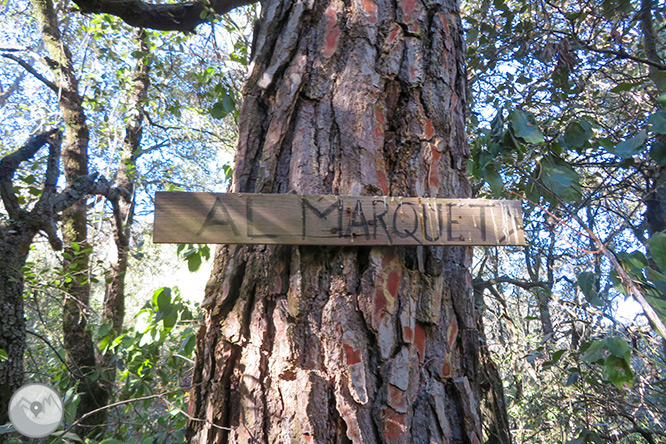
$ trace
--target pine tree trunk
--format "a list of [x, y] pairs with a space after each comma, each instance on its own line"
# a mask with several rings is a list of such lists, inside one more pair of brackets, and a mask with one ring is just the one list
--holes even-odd
[[[469, 273], [471, 249], [418, 247], [401, 248], [224, 246], [218, 250], [203, 306], [206, 316], [199, 335], [190, 413], [189, 438], [193, 443], [303, 442], [480, 443], [481, 435], [477, 373], [479, 336]], [[262, 4], [263, 16], [256, 31], [253, 63], [239, 120], [240, 131], [234, 183], [235, 192], [446, 197], [470, 197], [466, 175], [467, 151], [464, 129], [465, 70], [462, 32], [457, 3], [450, 0], [423, 3], [417, 0], [343, 2], [339, 0], [306, 1], [271, 0]]]

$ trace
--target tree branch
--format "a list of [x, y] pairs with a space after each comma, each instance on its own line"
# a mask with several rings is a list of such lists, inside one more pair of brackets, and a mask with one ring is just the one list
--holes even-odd
[[112, 187], [110, 182], [105, 178], [100, 176], [96, 173], [79, 177], [73, 184], [69, 186], [55, 197], [53, 201], [53, 212], [60, 212], [68, 208], [78, 201], [88, 196], [97, 195], [101, 195], [106, 197], [111, 200], [117, 200], [120, 195], [129, 195], [129, 192], [120, 188]]
[[77, 375], [78, 373], [73, 370], [62, 357], [56, 348], [44, 337], [30, 330], [26, 330], [26, 333], [31, 335], [41, 340], [53, 351], [56, 356], [62, 363], [66, 368], [71, 375]]
[[0, 108], [4, 107], [6, 103], [13, 93], [17, 91], [19, 87], [21, 81], [25, 78], [26, 74], [25, 73], [21, 73], [4, 92], [0, 93]]
[[[122, 405], [154, 399], [160, 399], [165, 400], [166, 396], [182, 392], [186, 392], [192, 389], [200, 383], [188, 387], [184, 387], [175, 390], [141, 397], [118, 401], [114, 403], [104, 406], [92, 411], [88, 412], [79, 418], [63, 431], [61, 432], [57, 432], [56, 438], [51, 441], [50, 444], [54, 444], [67, 434], [71, 429], [77, 425], [82, 423], [84, 419], [97, 413], [108, 409]], [[206, 420], [202, 420], [214, 427], [224, 430], [230, 431], [231, 429], [214, 424]]]
[[32, 136], [22, 147], [0, 159], [0, 195], [7, 211], [11, 218], [16, 219], [20, 211], [19, 202], [13, 188], [12, 178], [21, 163], [33, 157], [45, 143], [54, 144], [59, 143], [59, 129], [52, 129], [52, 130]]
[[37, 72], [31, 65], [18, 57], [12, 54], [2, 54], [2, 57], [10, 59], [16, 62], [24, 68], [28, 72], [52, 90], [58, 94], [60, 90], [59, 87], [54, 83], [50, 81]]
[[51, 137], [55, 134], [59, 132], [59, 129], [54, 129], [32, 136], [31, 136], [23, 146], [14, 152], [7, 155], [0, 159], [0, 180], [11, 178], [18, 167], [21, 163], [33, 157], [40, 148], [46, 143], [52, 143]]
[[626, 59], [650, 66], [657, 69], [662, 71], [666, 71], [666, 64], [660, 63], [652, 60], [639, 57], [632, 55], [623, 50], [614, 50], [610, 49], [598, 48], [580, 41], [579, 41], [584, 48], [592, 52], [615, 56], [622, 59]]
[[[139, 0], [73, 0], [83, 13], [107, 13], [118, 17], [131, 26], [167, 31], [194, 32], [196, 26], [209, 20], [206, 10], [206, 2], [187, 2], [171, 4], [154, 4]], [[258, 0], [213, 0], [209, 3], [215, 13], [222, 15], [237, 7], [254, 3]]]
[[524, 289], [529, 290], [536, 287], [540, 287], [545, 289], [549, 289], [553, 284], [553, 282], [539, 282], [525, 281], [519, 280], [504, 276], [500, 277], [494, 278], [487, 281], [477, 281], [473, 282], [473, 286], [481, 288], [488, 288], [495, 284], [503, 283], [507, 283]]

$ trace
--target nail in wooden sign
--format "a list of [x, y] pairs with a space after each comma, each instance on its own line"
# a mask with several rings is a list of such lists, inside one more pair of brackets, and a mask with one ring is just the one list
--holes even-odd
[[291, 194], [249, 194], [158, 192], [155, 199], [155, 217], [153, 239], [155, 243], [272, 244], [311, 245], [494, 245], [500, 246], [525, 245], [520, 202], [503, 200], [416, 198], [379, 196], [302, 196]]

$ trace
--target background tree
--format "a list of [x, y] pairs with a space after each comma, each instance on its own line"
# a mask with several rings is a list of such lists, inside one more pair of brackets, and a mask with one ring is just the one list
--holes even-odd
[[[7, 315], [1, 331], [0, 342], [1, 357], [0, 362], [0, 422], [6, 423], [10, 397], [22, 384], [24, 379], [23, 355], [26, 340], [23, 295], [25, 264], [33, 240], [39, 231], [45, 232], [53, 248], [57, 250], [62, 249], [62, 242], [58, 237], [56, 231], [56, 217], [64, 210], [91, 194], [102, 194], [116, 200], [120, 190], [112, 190], [104, 179], [96, 180], [96, 176], [87, 175], [80, 177], [65, 190], [58, 192], [56, 185], [59, 177], [60, 135], [59, 130], [52, 130], [32, 137], [24, 146], [0, 160], [0, 192], [4, 206], [10, 219], [2, 221], [0, 233], [1, 258], [4, 265], [0, 276], [2, 283], [0, 294], [0, 302]], [[38, 197], [30, 209], [23, 205], [15, 191], [14, 176], [22, 163], [31, 160], [44, 144], [49, 146], [44, 184], [41, 189], [34, 188]], [[23, 176], [23, 181], [32, 184], [36, 183], [29, 176]]]
[[[229, 121], [233, 124], [234, 106], [233, 91], [235, 79], [230, 75], [225, 83], [215, 83], [225, 74], [217, 64], [211, 63], [202, 69], [198, 61], [219, 58], [220, 50], [215, 44], [210, 50], [198, 52], [196, 58], [187, 60], [182, 54], [197, 52], [193, 48], [202, 42], [187, 42], [184, 37], [170, 37], [157, 35], [156, 40], [162, 43], [160, 58], [152, 57], [158, 77], [155, 86], [163, 90], [168, 82], [169, 94], [156, 94], [148, 100], [139, 98], [141, 107], [150, 106], [153, 113], [147, 138], [149, 145], [136, 150], [133, 155], [146, 154], [147, 161], [134, 171], [134, 179], [142, 188], [138, 195], [141, 211], [146, 212], [147, 191], [156, 186], [182, 187], [184, 183], [202, 189], [224, 182], [225, 170], [215, 150], [202, 150], [203, 146], [215, 147], [229, 144]], [[132, 379], [132, 384], [122, 390], [116, 381], [104, 381], [102, 370], [97, 363], [84, 374], [74, 365], [61, 363], [63, 356], [61, 337], [47, 322], [59, 322], [62, 318], [61, 312], [51, 307], [49, 299], [54, 299], [54, 293], [70, 297], [66, 283], [85, 277], [92, 291], [100, 295], [100, 280], [109, 278], [109, 273], [103, 272], [101, 261], [104, 236], [96, 229], [92, 229], [92, 241], [99, 251], [91, 256], [90, 266], [73, 274], [68, 270], [55, 274], [38, 262], [43, 252], [33, 252], [34, 258], [19, 270], [28, 280], [29, 308], [35, 316], [28, 316], [29, 332], [34, 339], [26, 357], [26, 371], [35, 379], [50, 383], [43, 375], [52, 375], [66, 397], [68, 421], [83, 417], [91, 424], [103, 424], [98, 411], [97, 418], [85, 414], [91, 410], [85, 408], [83, 395], [71, 391], [79, 379], [86, 377], [110, 390], [112, 384], [116, 386], [114, 392], [126, 397], [138, 396], [152, 383], [146, 366], [160, 365], [166, 354], [176, 352], [186, 361], [193, 347], [193, 336], [182, 328], [174, 330], [174, 323], [185, 324], [191, 321], [192, 316], [176, 293], [168, 304], [159, 306], [155, 303], [141, 311], [150, 314], [151, 325], [159, 323], [161, 327], [154, 326], [137, 334], [133, 331], [110, 331], [103, 325], [96, 331], [104, 317], [96, 312], [97, 300], [93, 297], [85, 317], [89, 323], [83, 333], [89, 335], [99, 335], [104, 350], [113, 348], [118, 358], [110, 364], [121, 369], [126, 385]], [[123, 59], [124, 43], [107, 34], [120, 25], [107, 17], [102, 20], [71, 20], [66, 16], [60, 51], [73, 43], [83, 41], [84, 45], [72, 45], [75, 49], [69, 60], [73, 72], [79, 73], [73, 79], [81, 82], [80, 111], [93, 122], [88, 138], [94, 141], [88, 148], [97, 167], [103, 167], [110, 176], [117, 175], [114, 166], [117, 141], [125, 136], [114, 134], [114, 129], [119, 127], [113, 119], [125, 119], [136, 140], [137, 128], [145, 129], [145, 122], [132, 127], [132, 120], [137, 117], [144, 120], [146, 112], [137, 116], [116, 105], [118, 94], [127, 84], [127, 67]], [[60, 92], [57, 82], [49, 80], [49, 69], [33, 54], [43, 54], [44, 48], [39, 46], [34, 27], [29, 39], [19, 41], [25, 48], [15, 44], [3, 49], [7, 58], [4, 68], [11, 64], [9, 73], [13, 74], [18, 62], [44, 89]], [[14, 81], [14, 95], [6, 94], [3, 112], [11, 117], [2, 130], [11, 135], [8, 124], [20, 121], [28, 101], [36, 114], [46, 114], [48, 119], [59, 120], [57, 103], [47, 98], [42, 102], [35, 102], [34, 97], [44, 97], [36, 94], [34, 85]], [[188, 81], [183, 83], [187, 91], [196, 80], [200, 91], [186, 99], [178, 99], [177, 83], [166, 76], [181, 67]], [[35, 25], [30, 15], [19, 4], [6, 7], [6, 18], [24, 20], [25, 30]], [[199, 122], [218, 121], [227, 114], [227, 122], [210, 131], [201, 129]], [[103, 224], [103, 198], [95, 206], [91, 222]], [[82, 253], [89, 254], [74, 243], [74, 253], [67, 252], [60, 259], [77, 259]], [[171, 374], [159, 372], [161, 380], [177, 383], [181, 377], [168, 381], [176, 374], [187, 374], [187, 368]], [[244, 61], [243, 45], [239, 43], [234, 63], [241, 66]], [[38, 187], [20, 187], [19, 200], [26, 199], [22, 192], [39, 193]], [[179, 160], [200, 161], [180, 169], [174, 168]], [[132, 51], [144, 61], [151, 55], [142, 50]], [[146, 337], [151, 337], [151, 341], [161, 345], [146, 347]], [[108, 64], [107, 72], [98, 72], [102, 62]], [[171, 366], [182, 365], [176, 357], [169, 361]], [[127, 426], [115, 430], [117, 434], [127, 433]], [[52, 117], [43, 111], [54, 105]], [[168, 164], [154, 154], [170, 157]], [[230, 20], [225, 22], [228, 29], [236, 25]], [[188, 254], [188, 259], [193, 264], [196, 254]], [[133, 305], [131, 315], [135, 315], [140, 308]], [[109, 207], [121, 207], [117, 202], [110, 201]], [[183, 421], [183, 414], [174, 414], [175, 419]], [[128, 27], [117, 35], [129, 34]], [[5, 363], [7, 356], [0, 354], [0, 360]], [[160, 322], [165, 313], [169, 314], [166, 321]], [[14, 390], [7, 390], [7, 401]], [[60, 78], [57, 69], [52, 78]], [[121, 344], [125, 347], [121, 352], [116, 348]], [[135, 244], [134, 255], [140, 255]], [[99, 345], [94, 341], [92, 351]], [[184, 341], [172, 345], [173, 340]], [[22, 309], [22, 305], [16, 305], [16, 310]], [[79, 408], [78, 415], [71, 413]], [[167, 390], [174, 387], [165, 384]], [[123, 228], [129, 232], [127, 223]], [[47, 62], [53, 58], [47, 55]], [[206, 178], [206, 173], [214, 179]]]
[[[517, 441], [553, 442], [555, 433], [563, 442], [587, 442], [594, 440], [659, 442], [662, 392], [656, 385], [645, 391], [645, 362], [653, 362], [651, 377], [664, 374], [664, 356], [655, 345], [659, 340], [641, 320], [632, 324], [618, 307], [626, 296], [640, 301], [655, 331], [663, 331], [663, 277], [659, 273], [661, 232], [649, 228], [648, 216], [657, 220], [665, 216], [653, 198], [660, 194], [662, 93], [663, 58], [663, 8], [651, 2], [541, 2], [467, 2], [469, 61], [476, 111], [472, 118], [474, 190], [481, 195], [523, 197], [531, 240], [529, 249], [504, 254], [490, 250], [478, 256], [476, 287], [487, 290], [486, 315], [493, 327], [488, 337], [497, 356], [514, 356], [502, 363]], [[639, 411], [645, 414], [627, 415], [627, 411]], [[527, 355], [529, 366], [519, 359]]]

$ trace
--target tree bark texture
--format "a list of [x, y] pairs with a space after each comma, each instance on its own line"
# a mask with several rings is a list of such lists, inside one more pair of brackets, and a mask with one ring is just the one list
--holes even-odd
[[[416, 247], [404, 248], [223, 246], [218, 250], [203, 306], [206, 316], [199, 335], [190, 410], [189, 441], [195, 443], [303, 442], [332, 443], [479, 443], [481, 438], [477, 373], [479, 336], [468, 268], [472, 249]], [[239, 119], [240, 131], [233, 188], [235, 192], [450, 197], [470, 197], [471, 190], [466, 178], [467, 149], [464, 131], [465, 65], [459, 7], [455, 1], [385, 0], [320, 1], [272, 0], [265, 2], [255, 38], [253, 62]]]
[[[13, 177], [21, 163], [32, 158], [45, 143], [49, 143], [50, 149], [49, 160], [57, 157], [59, 150], [56, 144], [59, 143], [58, 136], [52, 137], [55, 132], [50, 132], [34, 136], [20, 149], [0, 159], [0, 196], [9, 220], [5, 223], [0, 223], [0, 284], [0, 308], [3, 314], [0, 326], [0, 349], [6, 353], [6, 360], [0, 360], [0, 426], [8, 421], [8, 409], [11, 396], [22, 385], [24, 378], [23, 358], [26, 334], [23, 297], [24, 279], [23, 269], [29, 252], [29, 248], [35, 235], [44, 225], [45, 216], [39, 212], [44, 207], [36, 204], [33, 213], [23, 210], [15, 193]], [[51, 170], [54, 162], [50, 161], [47, 168]], [[0, 442], [5, 442], [5, 436], [0, 435]]]
[[[3, 313], [0, 325], [0, 349], [6, 352], [8, 360], [0, 362], [0, 425], [7, 423], [9, 402], [13, 393], [23, 384], [24, 378], [23, 356], [25, 348], [25, 339], [26, 333], [24, 312], [23, 289], [24, 285], [23, 268], [28, 254], [29, 248], [36, 231], [30, 230], [20, 233], [13, 229], [16, 234], [0, 239], [0, 258], [2, 262], [0, 269], [0, 309]], [[3, 438], [0, 434], [0, 442], [4, 442]]]
[[[94, 380], [90, 377], [97, 368], [94, 348], [91, 332], [87, 325], [87, 312], [90, 298], [89, 265], [90, 246], [87, 241], [87, 216], [86, 201], [80, 200], [62, 213], [62, 228], [65, 256], [64, 265], [65, 271], [72, 279], [65, 289], [67, 294], [63, 308], [63, 340], [68, 362], [78, 373], [78, 392], [82, 395], [77, 410], [77, 417], [105, 405], [109, 395], [108, 389], [98, 380]], [[63, 116], [65, 127], [65, 135], [62, 154], [64, 173], [67, 183], [71, 185], [79, 178], [88, 175], [88, 152], [89, 132], [86, 121], [71, 53], [59, 30], [57, 17], [51, 0], [35, 0], [33, 3], [40, 23], [44, 45], [49, 55], [48, 64], [55, 78], [54, 82], [58, 89], [59, 106]], [[105, 424], [106, 415], [104, 410], [99, 413], [88, 417], [77, 431], [85, 436], [93, 425]]]

